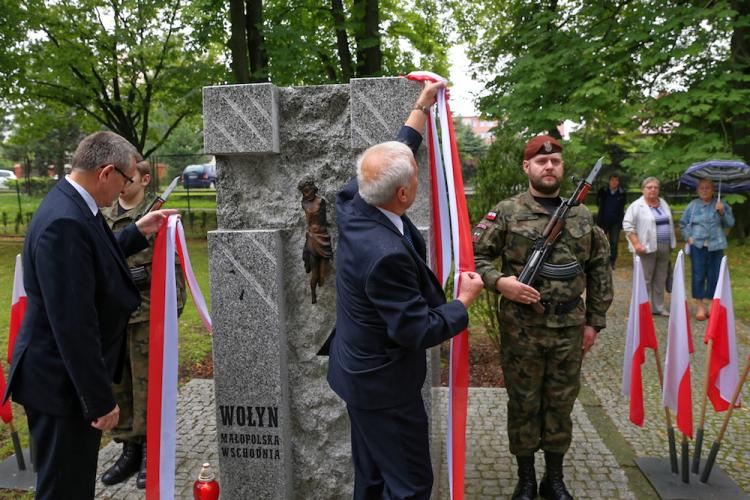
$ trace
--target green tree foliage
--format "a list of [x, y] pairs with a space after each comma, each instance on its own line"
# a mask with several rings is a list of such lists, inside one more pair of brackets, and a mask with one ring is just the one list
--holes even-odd
[[495, 137], [493, 142], [477, 164], [474, 184], [475, 194], [469, 201], [470, 220], [477, 222], [501, 200], [525, 190], [528, 186], [528, 180], [522, 169], [523, 153], [524, 142], [522, 138], [505, 127], [497, 127], [495, 131]]
[[482, 112], [501, 119], [514, 131], [530, 135], [549, 130], [566, 118], [584, 125], [572, 137], [570, 151], [575, 153], [582, 164], [590, 164], [604, 152], [612, 162], [636, 175], [653, 174], [674, 179], [693, 162], [710, 158], [740, 158], [750, 162], [750, 35], [750, 8], [745, 0], [719, 0], [708, 2], [677, 0], [611, 0], [600, 2], [546, 0], [540, 3], [517, 0], [491, 0], [483, 3], [459, 6], [459, 26], [471, 49], [471, 56], [479, 69], [497, 75], [487, 86], [491, 93], [479, 103]]
[[4, 97], [17, 82], [21, 65], [17, 53], [25, 38], [25, 15], [17, 0], [0, 0], [0, 104], [3, 104]]
[[[201, 102], [200, 88], [216, 79], [223, 69], [212, 61], [206, 48], [190, 43], [189, 26], [182, 10], [186, 3], [180, 0], [75, 0], [63, 2], [28, 0], [21, 3], [30, 30], [24, 34], [29, 39], [21, 46], [18, 90], [12, 97], [18, 106], [39, 103], [68, 107], [102, 127], [115, 131], [130, 141], [147, 157], [157, 149], [185, 117], [199, 113]], [[157, 106], [170, 111], [169, 126], [158, 135], [152, 127], [151, 113]]]
[[476, 172], [476, 167], [478, 162], [484, 155], [488, 149], [488, 145], [484, 143], [482, 139], [479, 135], [475, 134], [469, 125], [463, 123], [460, 118], [454, 118], [453, 122], [457, 145], [461, 162], [463, 181], [470, 184]]
[[71, 153], [84, 134], [79, 124], [86, 123], [86, 119], [77, 115], [73, 109], [55, 103], [29, 102], [14, 109], [13, 122], [7, 122], [12, 129], [4, 145], [4, 154], [9, 158], [25, 166], [24, 176], [48, 176], [48, 166], [54, 166], [54, 173], [60, 178], [64, 172], [64, 165], [69, 162]]
[[[250, 36], [250, 27], [259, 27], [247, 21], [251, 3], [238, 0], [234, 0], [224, 7], [229, 24], [214, 22], [207, 37], [215, 39], [229, 32], [227, 59], [231, 61], [234, 82], [262, 81], [268, 79], [277, 85], [344, 83], [355, 77], [403, 74], [414, 69], [427, 69], [446, 74], [448, 69], [447, 52], [449, 45], [445, 4], [436, 0], [414, 0], [407, 3], [389, 0], [270, 0], [262, 3], [262, 12], [254, 17], [262, 20], [259, 32], [254, 38]], [[265, 55], [265, 64], [258, 70], [249, 67], [247, 62], [252, 60], [252, 54], [260, 52]]]

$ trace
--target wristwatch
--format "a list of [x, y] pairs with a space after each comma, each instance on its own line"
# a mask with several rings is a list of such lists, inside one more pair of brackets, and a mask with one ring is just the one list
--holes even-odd
[[413, 110], [418, 110], [423, 112], [424, 113], [429, 116], [430, 112], [430, 108], [429, 106], [425, 106], [418, 103], [415, 103]]

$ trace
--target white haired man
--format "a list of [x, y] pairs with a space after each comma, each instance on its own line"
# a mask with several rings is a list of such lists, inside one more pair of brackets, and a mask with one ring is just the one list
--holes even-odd
[[346, 402], [351, 424], [351, 437], [355, 476], [354, 499], [429, 499], [433, 478], [429, 454], [428, 423], [421, 394], [426, 372], [426, 348], [435, 346], [461, 332], [468, 324], [467, 308], [480, 292], [483, 285], [477, 273], [463, 273], [458, 298], [447, 303], [441, 286], [425, 262], [425, 242], [405, 213], [417, 196], [417, 166], [414, 156], [422, 138], [419, 132], [424, 129], [427, 111], [442, 83], [426, 84], [396, 141], [375, 145], [364, 152], [357, 164], [357, 176], [338, 194], [336, 207], [339, 242], [336, 257], [337, 281], [337, 314], [336, 329], [330, 341], [329, 385]]

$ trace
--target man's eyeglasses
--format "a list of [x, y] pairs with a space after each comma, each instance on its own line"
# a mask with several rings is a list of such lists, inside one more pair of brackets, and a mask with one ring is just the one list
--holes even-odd
[[[112, 165], [113, 167], [120, 175], [126, 179], [126, 186], [131, 184], [135, 182], [133, 177], [126, 175], [120, 168], [113, 164]], [[103, 165], [98, 168], [104, 168], [108, 165]]]

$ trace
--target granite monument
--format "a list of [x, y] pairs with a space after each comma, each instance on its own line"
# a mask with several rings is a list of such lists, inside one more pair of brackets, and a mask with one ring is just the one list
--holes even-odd
[[[317, 304], [310, 304], [310, 282], [300, 259], [300, 251], [305, 245], [307, 222], [296, 187], [306, 178], [314, 179], [318, 196], [332, 208], [337, 191], [355, 174], [355, 159], [367, 146], [394, 138], [420, 92], [420, 84], [400, 78], [353, 79], [350, 84], [279, 88], [271, 84], [259, 84], [205, 87], [203, 93], [205, 153], [217, 156], [217, 230], [209, 234], [210, 283], [214, 326], [213, 348], [220, 479], [223, 498], [320, 499], [350, 498], [353, 476], [349, 444], [349, 430], [345, 407], [326, 382], [327, 358], [315, 355], [335, 323], [335, 267], [323, 286], [317, 286]], [[429, 177], [425, 147], [420, 148], [419, 197], [408, 213], [416, 225], [426, 231], [429, 217]], [[329, 232], [334, 254], [337, 238], [333, 210], [329, 209]], [[424, 396], [429, 411], [431, 376], [428, 376]], [[433, 463], [440, 461], [440, 448], [433, 445]]]

